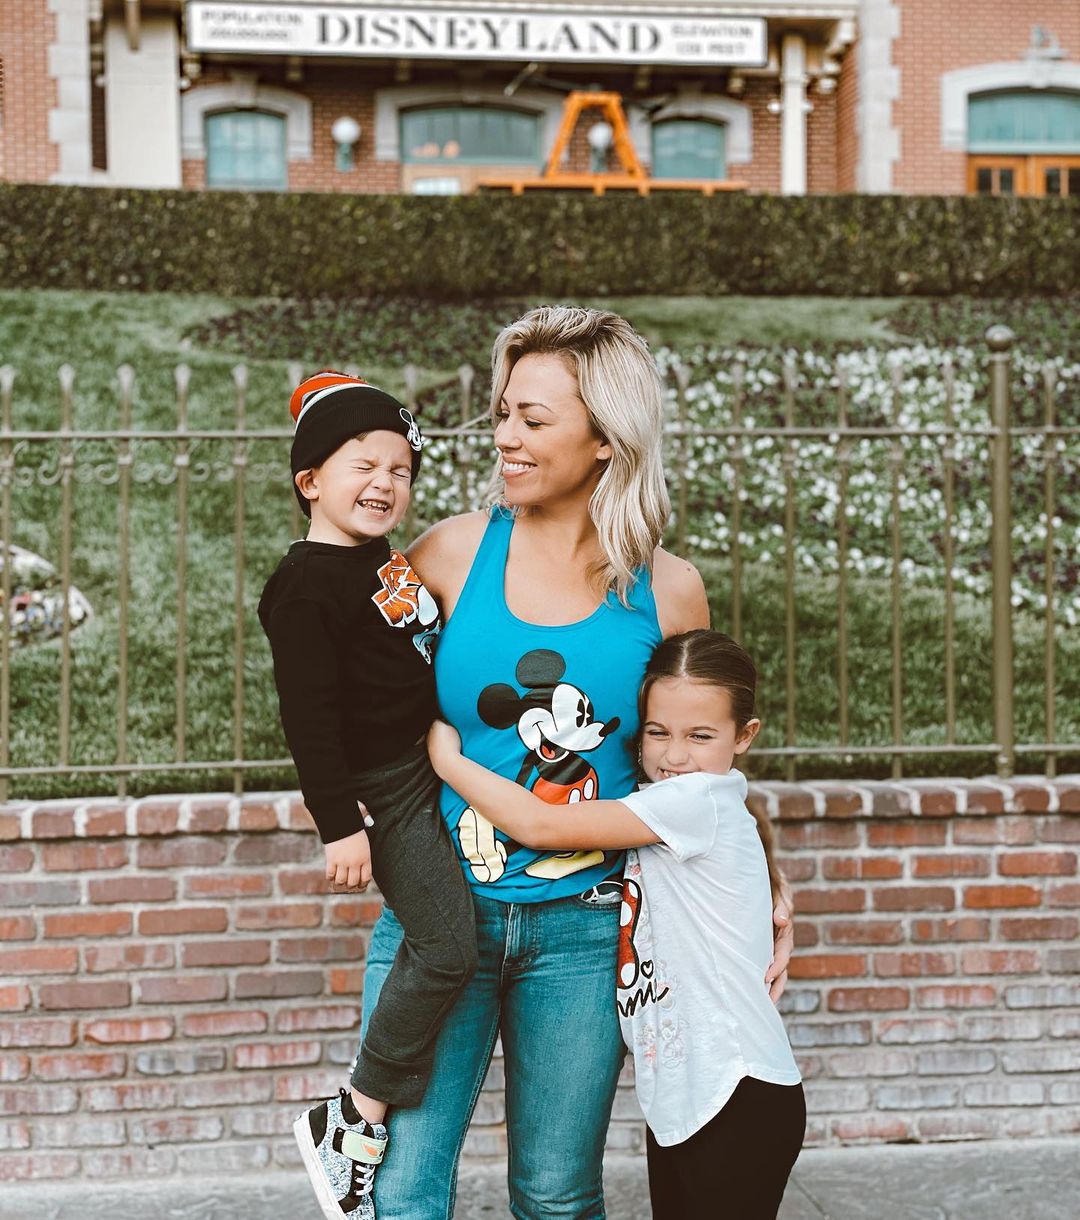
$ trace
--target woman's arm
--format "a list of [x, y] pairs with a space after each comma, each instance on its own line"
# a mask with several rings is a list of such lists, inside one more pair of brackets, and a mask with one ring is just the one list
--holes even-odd
[[794, 947], [793, 900], [789, 884], [786, 878], [781, 875], [780, 897], [775, 903], [773, 912], [774, 934], [774, 957], [765, 975], [770, 997], [774, 1003], [778, 1002], [786, 987], [788, 976], [788, 968]]
[[703, 581], [694, 565], [671, 554], [658, 547], [654, 555], [653, 574], [653, 590], [660, 626], [664, 639], [690, 630], [710, 627], [710, 609]]
[[569, 806], [548, 804], [521, 786], [464, 757], [460, 752], [460, 739], [453, 727], [436, 720], [428, 734], [428, 747], [434, 770], [487, 820], [526, 847], [541, 850], [601, 849], [635, 847], [659, 842], [658, 837], [626, 805], [614, 800], [585, 801]]

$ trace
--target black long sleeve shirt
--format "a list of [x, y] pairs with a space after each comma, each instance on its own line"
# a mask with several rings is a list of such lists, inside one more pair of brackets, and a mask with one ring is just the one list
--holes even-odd
[[271, 645], [282, 724], [298, 772], [302, 793], [325, 844], [362, 830], [353, 776], [387, 764], [406, 752], [428, 728], [437, 710], [431, 657], [439, 622], [437, 606], [403, 556], [383, 538], [353, 547], [306, 541], [294, 542], [266, 584], [257, 612]]

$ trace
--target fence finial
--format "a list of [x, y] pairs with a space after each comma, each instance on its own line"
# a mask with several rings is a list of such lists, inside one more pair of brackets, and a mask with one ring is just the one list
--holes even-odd
[[985, 339], [990, 350], [995, 353], [1008, 351], [1013, 346], [1016, 337], [1014, 332], [1007, 326], [1003, 324], [993, 324], [986, 332]]

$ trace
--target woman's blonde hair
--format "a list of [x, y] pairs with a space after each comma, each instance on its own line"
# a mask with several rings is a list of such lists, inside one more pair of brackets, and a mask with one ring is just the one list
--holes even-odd
[[[501, 331], [493, 348], [491, 412], [495, 418], [513, 367], [521, 357], [532, 354], [559, 356], [574, 375], [593, 430], [609, 444], [612, 452], [588, 505], [604, 555], [594, 574], [602, 588], [615, 591], [624, 604], [637, 568], [649, 570], [671, 508], [662, 466], [663, 394], [661, 378], [646, 342], [624, 318], [607, 311], [565, 306], [544, 306], [531, 311]], [[497, 470], [489, 490], [492, 504], [502, 499], [505, 485]]]

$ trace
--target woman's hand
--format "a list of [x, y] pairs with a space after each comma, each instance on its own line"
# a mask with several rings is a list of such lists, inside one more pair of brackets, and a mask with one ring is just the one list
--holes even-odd
[[461, 755], [461, 739], [457, 731], [445, 721], [435, 720], [428, 731], [427, 746], [432, 765], [437, 774], [445, 780], [448, 778], [444, 771], [448, 764]]
[[765, 976], [770, 998], [776, 1004], [785, 990], [788, 977], [788, 966], [794, 945], [794, 932], [790, 891], [783, 893], [774, 906], [773, 921], [776, 930], [774, 936], [774, 956]]
[[325, 844], [326, 866], [326, 877], [336, 886], [349, 890], [364, 891], [372, 879], [370, 843], [366, 831], [362, 830], [343, 839]]

